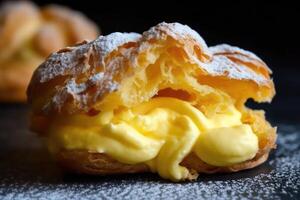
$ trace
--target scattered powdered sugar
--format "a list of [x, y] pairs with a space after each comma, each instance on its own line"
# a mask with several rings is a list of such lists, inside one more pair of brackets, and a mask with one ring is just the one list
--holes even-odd
[[73, 93], [77, 94], [82, 92], [86, 90], [87, 87], [86, 84], [77, 84], [74, 78], [70, 80], [69, 80], [67, 84], [66, 83], [67, 92], [69, 93]]
[[[33, 82], [32, 84], [38, 84], [46, 82], [58, 77], [65, 77], [64, 83], [60, 85], [54, 85], [56, 90], [50, 100], [43, 105], [43, 111], [47, 113], [54, 109], [58, 111], [61, 111], [69, 96], [74, 100], [79, 109], [85, 109], [90, 100], [95, 101], [104, 94], [110, 92], [115, 91], [119, 84], [113, 81], [113, 77], [118, 70], [112, 70], [117, 67], [116, 62], [112, 61], [110, 65], [106, 65], [104, 61], [107, 55], [124, 44], [131, 42], [136, 42], [142, 36], [136, 33], [113, 33], [106, 36], [101, 36], [93, 42], [85, 42], [74, 47], [69, 47], [51, 55], [37, 70], [34, 75]], [[90, 77], [84, 82], [77, 84], [75, 79], [82, 74], [87, 72], [90, 71]], [[91, 99], [85, 92], [88, 88], [93, 86], [97, 86], [97, 91]], [[103, 72], [97, 73], [95, 68], [100, 66], [103, 68]], [[123, 66], [117, 65], [120, 69]]]
[[52, 79], [57, 76], [70, 75], [75, 75], [78, 71], [82, 72], [86, 71], [86, 68], [89, 67], [87, 63], [81, 60], [88, 60], [89, 55], [94, 54], [94, 57], [98, 59], [94, 61], [102, 62], [109, 53], [115, 50], [120, 46], [129, 42], [136, 42], [142, 35], [135, 33], [118, 33], [113, 33], [106, 36], [101, 36], [97, 39], [91, 42], [82, 44], [82, 45], [67, 48], [66, 50], [54, 53], [37, 69], [38, 80], [43, 83]]
[[195, 40], [201, 46], [205, 48], [207, 48], [207, 46], [203, 38], [195, 31], [188, 26], [187, 25], [183, 25], [179, 23], [167, 23], [163, 22], [151, 28], [147, 31], [143, 33], [143, 36], [148, 39], [154, 38], [157, 39], [161, 39], [162, 35], [161, 37], [162, 32], [166, 31], [168, 35], [172, 37], [177, 40], [179, 36], [180, 37], [191, 38]]
[[236, 58], [237, 58], [245, 62], [247, 62], [251, 63], [251, 62], [255, 61], [259, 63], [270, 73], [272, 72], [270, 68], [255, 54], [251, 52], [240, 48], [235, 46], [233, 46], [226, 44], [220, 44], [218, 45], [209, 47], [209, 49], [211, 52], [211, 53], [216, 55], [221, 54], [230, 54]]
[[143, 36], [148, 39], [154, 38], [157, 39], [161, 39], [163, 33], [168, 35], [172, 37], [177, 40], [181, 38], [192, 38], [200, 45], [203, 50], [216, 55], [210, 62], [202, 62], [199, 58], [194, 55], [190, 55], [190, 58], [202, 68], [203, 68], [210, 74], [214, 76], [227, 76], [232, 79], [242, 80], [243, 79], [255, 81], [256, 83], [265, 85], [269, 83], [266, 78], [250, 69], [250, 68], [234, 62], [224, 55], [218, 55], [219, 52], [225, 53], [229, 53], [234, 54], [235, 57], [250, 63], [255, 61], [258, 62], [270, 71], [269, 69], [261, 59], [253, 53], [250, 52], [237, 47], [232, 46], [225, 44], [218, 45], [208, 48], [204, 40], [196, 31], [192, 30], [189, 26], [178, 23], [167, 23], [163, 22], [153, 27], [147, 31], [143, 33]]
[[[74, 78], [70, 80], [69, 80], [67, 84], [66, 85], [68, 93], [71, 93], [78, 94], [86, 90], [88, 85], [85, 83], [76, 83], [75, 79]], [[95, 74], [90, 77], [87, 82], [93, 85], [102, 80], [104, 75], [104, 73], [102, 72]]]
[[[283, 130], [289, 134], [282, 135], [278, 138], [277, 143], [279, 147], [275, 152], [277, 157], [282, 156], [288, 156], [292, 153], [299, 153], [300, 149], [300, 127], [298, 127], [290, 125], [286, 125], [282, 127], [279, 127], [279, 131], [283, 129], [285, 129]], [[300, 160], [300, 157], [298, 157], [299, 158]]]
[[188, 26], [187, 25], [183, 25], [179, 23], [171, 23], [169, 26], [173, 33], [173, 34], [177, 34], [185, 36], [189, 36], [196, 40], [201, 46], [207, 46], [206, 43], [202, 37], [195, 31]]
[[[130, 73], [135, 73], [135, 70], [125, 70], [126, 66], [133, 67], [146, 67], [156, 62], [160, 55], [154, 58], [149, 58], [149, 63], [145, 62], [145, 65], [139, 66], [138, 59], [141, 54], [145, 54], [153, 48], [159, 48], [159, 46], [170, 45], [165, 39], [171, 37], [176, 41], [175, 46], [182, 49], [186, 54], [188, 59], [183, 60], [183, 61], [196, 63], [200, 68], [206, 71], [209, 76], [223, 76], [232, 79], [242, 80], [242, 79], [254, 81], [259, 85], [266, 85], [272, 87], [271, 82], [268, 77], [265, 77], [251, 69], [250, 65], [259, 68], [266, 68], [265, 64], [255, 55], [249, 52], [225, 44], [210, 48], [208, 48], [205, 42], [200, 35], [189, 27], [178, 23], [167, 23], [163, 22], [151, 28], [142, 35], [135, 33], [113, 33], [106, 36], [101, 36], [97, 39], [91, 42], [87, 42], [77, 46], [65, 49], [51, 55], [36, 71], [31, 82], [29, 89], [29, 98], [34, 99], [36, 95], [39, 95], [38, 87], [33, 86], [55, 79], [54, 78], [62, 77], [63, 81], [53, 86], [56, 90], [47, 102], [43, 102], [43, 107], [44, 111], [62, 111], [67, 100], [72, 107], [72, 112], [87, 110], [97, 101], [101, 101], [105, 95], [117, 90], [118, 86], [124, 78], [129, 76]], [[105, 74], [89, 78], [79, 84], [76, 83], [77, 78], [83, 75], [90, 76], [94, 76], [98, 70]], [[230, 58], [228, 54], [233, 57], [240, 54], [240, 60], [245, 59], [249, 63], [239, 63]], [[120, 48], [117, 55], [113, 56], [109, 59], [105, 59], [110, 53]], [[130, 46], [121, 46], [134, 41], [135, 45]], [[95, 92], [87, 93], [92, 86]], [[156, 43], [152, 41], [153, 38], [160, 40]], [[217, 53], [213, 57], [211, 52]]]
[[112, 33], [106, 36], [101, 36], [97, 39], [94, 41], [93, 46], [95, 46], [95, 50], [99, 53], [98, 54], [102, 60], [103, 59], [111, 52], [115, 50], [120, 46], [126, 43], [130, 42], [134, 42], [138, 41], [141, 37], [141, 35], [137, 33], [126, 33], [114, 32], [116, 33]]
[[98, 82], [103, 79], [104, 73], [100, 72], [101, 73], [98, 73], [90, 77], [89, 80], [94, 83]]
[[[111, 52], [116, 49], [121, 45], [130, 42], [137, 42], [142, 36], [137, 33], [121, 33], [117, 32], [105, 36], [101, 36], [94, 41], [70, 49], [70, 51], [55, 53], [47, 59], [45, 63], [40, 66], [36, 73], [39, 77], [40, 82], [44, 82], [48, 81], [56, 76], [75, 74], [77, 70], [85, 71], [87, 66], [82, 60], [89, 55], [86, 55], [93, 51], [98, 60], [102, 65], [105, 57]], [[153, 38], [160, 39], [164, 38], [162, 34], [166, 34], [177, 40], [181, 38], [191, 38], [195, 40], [197, 45], [199, 45], [203, 50], [203, 52], [214, 53], [220, 52], [233, 53], [237, 52], [245, 55], [244, 59], [254, 59], [262, 63], [263, 63], [256, 55], [248, 51], [246, 51], [237, 47], [233, 47], [226, 44], [219, 45], [208, 48], [202, 37], [195, 31], [186, 25], [184, 25], [177, 23], [168, 23], [163, 22], [143, 33], [143, 37], [147, 39], [147, 40]], [[207, 72], [217, 76], [229, 72], [230, 78], [245, 79], [251, 79], [259, 83], [265, 82], [262, 77], [240, 65], [234, 63], [224, 57], [216, 56], [218, 59], [212, 59], [212, 63], [208, 63], [203, 66]], [[202, 68], [202, 62], [194, 56], [190, 56], [199, 61], [197, 62]], [[127, 55], [128, 58], [131, 55]]]
[[238, 47], [229, 45], [227, 44], [218, 44], [220, 45], [212, 46], [209, 48], [212, 53], [214, 54], [218, 54], [220, 52], [232, 53], [232, 54], [236, 53], [240, 53], [246, 56], [260, 61], [263, 62], [257, 55], [249, 51], [247, 51]]
[[232, 61], [227, 57], [222, 55], [217, 55], [219, 56], [215, 56], [213, 60], [209, 63], [199, 63], [209, 74], [213, 74], [216, 76], [226, 76], [232, 79], [243, 80], [243, 79], [248, 80], [252, 80], [258, 83], [259, 84], [263, 84], [263, 85], [268, 83], [266, 79], [261, 75], [254, 72], [254, 71], [247, 67], [236, 63]]

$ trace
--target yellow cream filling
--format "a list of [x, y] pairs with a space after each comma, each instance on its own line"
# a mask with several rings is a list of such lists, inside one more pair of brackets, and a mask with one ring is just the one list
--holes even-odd
[[258, 151], [258, 139], [249, 126], [241, 122], [241, 113], [232, 105], [228, 105], [228, 108], [223, 113], [216, 113], [208, 118], [203, 113], [188, 102], [174, 98], [162, 97], [157, 97], [149, 101], [130, 109], [124, 108], [113, 111], [105, 111], [100, 113], [95, 116], [79, 115], [71, 115], [67, 117], [59, 117], [54, 120], [49, 130], [49, 148], [54, 152], [60, 149], [81, 149], [94, 151], [108, 154], [113, 158], [123, 163], [131, 164], [144, 163], [148, 165], [153, 172], [158, 172], [162, 177], [176, 181], [186, 179], [189, 174], [189, 170], [179, 164], [189, 153], [193, 152], [206, 163], [216, 166], [226, 166], [252, 159]]

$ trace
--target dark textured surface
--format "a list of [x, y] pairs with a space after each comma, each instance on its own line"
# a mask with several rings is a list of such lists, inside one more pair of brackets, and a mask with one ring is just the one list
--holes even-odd
[[164, 181], [154, 174], [129, 175], [102, 177], [94, 177], [69, 175], [63, 174], [57, 166], [51, 160], [47, 152], [42, 146], [38, 138], [32, 133], [27, 130], [27, 113], [28, 109], [24, 106], [18, 105], [0, 105], [0, 199], [31, 199], [35, 198], [42, 199], [93, 199], [97, 198], [106, 199], [190, 199], [198, 198], [213, 199], [239, 199], [243, 198], [254, 199], [300, 199], [299, 193], [300, 187], [300, 125], [296, 125], [280, 123], [275, 123], [279, 128], [278, 149], [271, 156], [268, 162], [257, 168], [250, 170], [233, 174], [205, 175], [200, 175], [196, 182], [182, 183], [172, 183]]

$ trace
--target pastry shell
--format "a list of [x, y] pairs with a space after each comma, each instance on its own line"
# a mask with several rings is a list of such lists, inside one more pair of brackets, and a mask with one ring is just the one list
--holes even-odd
[[[256, 128], [265, 135], [260, 142], [259, 151], [253, 159], [229, 167], [216, 167], [205, 163], [191, 152], [180, 164], [193, 171], [202, 173], [233, 172], [252, 168], [266, 161], [271, 149], [275, 148], [276, 134], [276, 129], [271, 127], [264, 119], [263, 113], [251, 112], [243, 107], [246, 100], [252, 98], [259, 102], [270, 101], [275, 94], [274, 84], [270, 76], [271, 71], [261, 59], [251, 52], [225, 44], [208, 47], [200, 35], [187, 26], [176, 23], [166, 23], [162, 22], [142, 34], [132, 33], [113, 33], [107, 36], [101, 36], [96, 40], [89, 42], [85, 41], [75, 46], [66, 48], [54, 53], [35, 71], [27, 91], [29, 101], [32, 108], [32, 129], [38, 132], [43, 128], [38, 127], [41, 120], [58, 115], [62, 116], [77, 113], [87, 113], [94, 112], [106, 97], [121, 90], [125, 80], [132, 78], [134, 74], [153, 63], [149, 55], [151, 51], [163, 53], [166, 49], [160, 50], [167, 46], [173, 56], [172, 60], [180, 59], [189, 64], [183, 67], [191, 67], [196, 80], [205, 85], [215, 88], [226, 93], [225, 97], [229, 95], [244, 114], [244, 120], [252, 124], [260, 122], [262, 129]], [[149, 172], [149, 168], [143, 164], [130, 165], [121, 163], [105, 154], [83, 150], [61, 150], [54, 156], [64, 168], [75, 172], [100, 175], [126, 173]], [[155, 92], [130, 104], [124, 101], [122, 106], [133, 106], [149, 99], [158, 94], [156, 89]], [[194, 179], [197, 173], [193, 174], [189, 179]]]

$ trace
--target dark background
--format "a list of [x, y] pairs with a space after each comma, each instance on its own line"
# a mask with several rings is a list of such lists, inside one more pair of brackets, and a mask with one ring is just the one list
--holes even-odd
[[275, 120], [294, 121], [300, 122], [300, 104], [300, 72], [298, 58], [300, 57], [299, 40], [300, 10], [296, 4], [291, 1], [269, 1], [209, 1], [207, 0], [171, 2], [143, 0], [138, 2], [122, 1], [122, 3], [110, 0], [100, 1], [82, 1], [78, 0], [50, 1], [34, 1], [41, 6], [51, 3], [55, 3], [69, 6], [84, 13], [99, 25], [104, 35], [117, 31], [122, 32], [142, 32], [162, 21], [171, 22], [179, 22], [188, 25], [199, 33], [205, 40], [209, 46], [221, 43], [228, 43], [254, 52], [266, 62], [273, 71], [273, 76], [277, 92], [275, 99], [271, 105], [254, 105], [250, 102], [251, 106], [266, 109], [269, 117]]
[[84, 13], [99, 25], [104, 35], [117, 31], [122, 32], [142, 32], [162, 21], [171, 22], [179, 22], [188, 25], [200, 33], [209, 46], [221, 43], [228, 43], [254, 52], [266, 62], [272, 70], [277, 92], [272, 104], [255, 104], [249, 102], [250, 106], [265, 108], [268, 117], [274, 126], [278, 126], [277, 150], [271, 153], [270, 159], [264, 164], [254, 169], [232, 174], [200, 175], [199, 179], [195, 182], [180, 184], [173, 184], [165, 182], [155, 175], [145, 174], [99, 177], [79, 176], [64, 174], [50, 158], [48, 152], [34, 133], [28, 130], [28, 109], [27, 105], [5, 104], [0, 104], [0, 199], [64, 199], [148, 199], [250, 199], [299, 199], [300, 177], [300, 93], [299, 44], [300, 8], [288, 1], [275, 2], [269, 3], [265, 1], [224, 1], [220, 3], [216, 1], [198, 0], [198, 4], [185, 0], [176, 4], [175, 0], [168, 4], [162, 1], [158, 2], [147, 0], [141, 0], [135, 4], [125, 0], [121, 4], [112, 0], [87, 0], [47, 1], [35, 0], [37, 4], [42, 5], [53, 3], [63, 4]]

